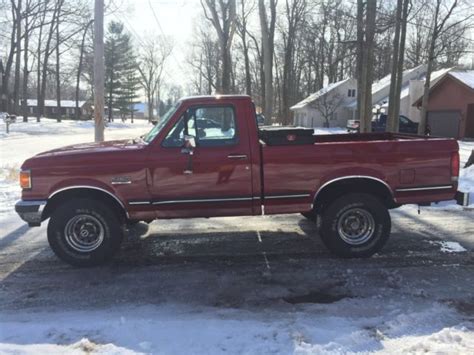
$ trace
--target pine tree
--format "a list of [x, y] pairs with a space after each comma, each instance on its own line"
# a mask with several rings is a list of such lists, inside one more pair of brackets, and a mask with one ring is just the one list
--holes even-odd
[[105, 63], [106, 69], [105, 76], [106, 102], [108, 109], [108, 118], [109, 122], [113, 120], [113, 110], [118, 109], [123, 117], [133, 111], [134, 104], [137, 97], [136, 93], [138, 89], [137, 62], [131, 40], [130, 34], [125, 31], [123, 23], [112, 21], [108, 27], [105, 46]]

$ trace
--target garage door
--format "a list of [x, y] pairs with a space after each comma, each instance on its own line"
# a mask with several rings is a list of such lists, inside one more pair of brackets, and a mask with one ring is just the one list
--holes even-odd
[[459, 134], [459, 126], [461, 117], [461, 113], [458, 111], [429, 111], [428, 114], [428, 124], [431, 130], [431, 135], [435, 136], [446, 137], [458, 138]]

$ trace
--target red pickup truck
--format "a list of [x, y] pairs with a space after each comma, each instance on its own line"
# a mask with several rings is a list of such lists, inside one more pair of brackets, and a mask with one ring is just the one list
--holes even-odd
[[454, 199], [457, 192], [459, 165], [458, 145], [456, 140], [403, 134], [379, 133], [328, 135], [313, 135], [313, 130], [288, 127], [257, 127], [254, 103], [249, 96], [203, 96], [185, 98], [176, 103], [146, 135], [138, 139], [74, 145], [38, 154], [23, 163], [20, 174], [23, 198], [16, 204], [16, 212], [32, 227], [49, 218], [48, 240], [55, 253], [66, 262], [83, 266], [99, 264], [112, 257], [120, 246], [127, 224], [158, 219], [227, 216], [241, 216], [301, 213], [318, 223], [320, 236], [330, 251], [341, 257], [367, 257], [380, 250], [390, 235], [391, 222], [388, 210], [404, 204], [421, 204]]

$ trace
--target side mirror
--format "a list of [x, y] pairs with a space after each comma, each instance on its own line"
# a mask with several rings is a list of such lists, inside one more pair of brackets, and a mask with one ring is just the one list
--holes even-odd
[[184, 138], [184, 143], [183, 147], [181, 151], [183, 154], [187, 154], [192, 155], [193, 153], [193, 151], [196, 146], [196, 144], [195, 137], [191, 135], [185, 135]]
[[191, 135], [185, 135], [184, 138], [184, 147], [190, 149], [194, 149], [196, 146], [195, 137]]

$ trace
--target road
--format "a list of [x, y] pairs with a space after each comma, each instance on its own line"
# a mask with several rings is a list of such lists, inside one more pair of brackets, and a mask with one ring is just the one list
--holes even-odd
[[[452, 304], [469, 317], [474, 316], [474, 211], [425, 210], [418, 216], [412, 208], [392, 212], [392, 235], [388, 243], [380, 253], [369, 259], [339, 259], [330, 255], [318, 239], [314, 224], [299, 215], [160, 221], [147, 225], [142, 223], [132, 228], [120, 252], [110, 264], [92, 269], [80, 269], [71, 267], [58, 260], [50, 250], [46, 240], [46, 226], [30, 229], [12, 217], [3, 227], [4, 236], [0, 241], [0, 311], [9, 311], [54, 307], [69, 310], [106, 307], [111, 304], [157, 304], [171, 301], [195, 305], [227, 307], [249, 307], [285, 303], [331, 303], [346, 297], [351, 299], [382, 295], [397, 298], [405, 296]], [[467, 250], [463, 252], [442, 252], [442, 241], [457, 242]]]

